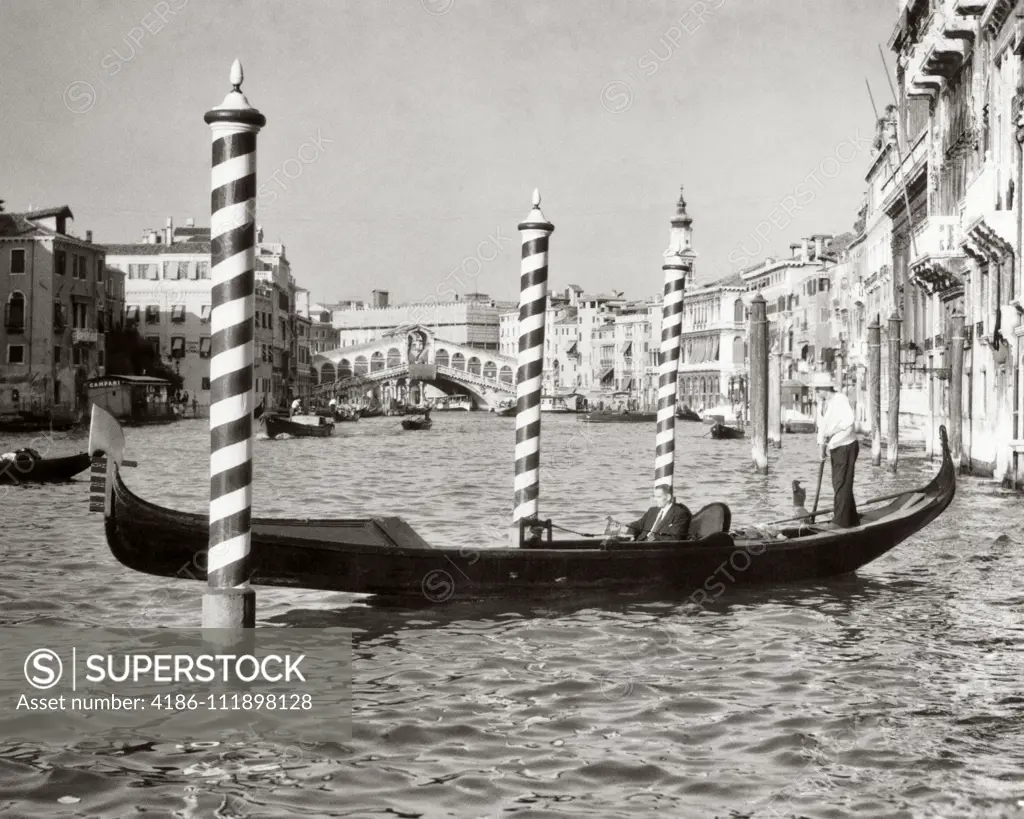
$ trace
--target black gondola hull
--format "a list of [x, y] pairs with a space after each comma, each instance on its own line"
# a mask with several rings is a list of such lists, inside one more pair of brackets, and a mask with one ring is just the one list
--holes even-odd
[[287, 434], [293, 437], [326, 437], [332, 434], [334, 427], [334, 423], [327, 423], [319, 425], [312, 425], [295, 422], [275, 416], [266, 416], [265, 421], [267, 436], [272, 439], [281, 434]]
[[89, 454], [82, 454], [57, 458], [44, 458], [38, 459], [20, 458], [13, 462], [0, 460], [0, 484], [62, 482], [71, 480], [74, 476], [89, 468], [91, 461]]
[[716, 423], [711, 427], [710, 434], [712, 439], [736, 439], [745, 438], [744, 430], [727, 426], [721, 423]]
[[[510, 598], [600, 590], [622, 593], [658, 592], [672, 598], [717, 597], [728, 585], [759, 585], [819, 579], [850, 573], [873, 561], [933, 521], [949, 505], [955, 493], [955, 473], [947, 446], [941, 470], [929, 485], [909, 491], [882, 508], [865, 513], [862, 525], [850, 529], [810, 530], [805, 527], [783, 530], [784, 539], [749, 539], [720, 532], [699, 541], [614, 544], [606, 549], [595, 539], [555, 541], [540, 548], [433, 548], [399, 517], [350, 520], [253, 520], [249, 581], [256, 584], [445, 601], [491, 598]], [[207, 516], [162, 508], [136, 497], [116, 473], [114, 478], [112, 512], [106, 519], [107, 541], [116, 559], [131, 569], [159, 576], [204, 580], [208, 530]]]

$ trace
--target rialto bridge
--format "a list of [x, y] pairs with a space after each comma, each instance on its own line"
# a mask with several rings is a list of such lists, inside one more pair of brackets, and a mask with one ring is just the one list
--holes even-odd
[[317, 383], [311, 391], [314, 396], [337, 395], [349, 399], [373, 393], [385, 406], [393, 399], [417, 404], [423, 399], [417, 383], [426, 383], [449, 395], [460, 394], [469, 396], [476, 407], [485, 409], [504, 399], [515, 397], [515, 359], [494, 352], [455, 343], [439, 338], [428, 328], [418, 325], [387, 332], [378, 339], [359, 346], [345, 347], [314, 355], [312, 365], [318, 374]]

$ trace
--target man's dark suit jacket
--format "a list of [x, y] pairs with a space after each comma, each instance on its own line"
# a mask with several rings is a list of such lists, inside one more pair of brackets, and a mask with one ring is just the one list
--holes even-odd
[[[654, 538], [656, 540], [681, 540], [687, 537], [692, 516], [690, 510], [684, 505], [673, 501]], [[640, 519], [628, 525], [629, 530], [636, 540], [647, 540], [661, 510], [653, 505]]]

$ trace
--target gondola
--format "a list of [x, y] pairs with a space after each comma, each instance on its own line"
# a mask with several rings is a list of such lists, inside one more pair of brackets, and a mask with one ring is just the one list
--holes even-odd
[[743, 429], [728, 426], [720, 422], [716, 422], [711, 427], [710, 434], [713, 439], [738, 439], [746, 437]]
[[[253, 519], [248, 580], [254, 584], [451, 602], [487, 598], [511, 598], [600, 591], [611, 593], [655, 593], [673, 599], [691, 599], [724, 583], [720, 571], [728, 563], [730, 584], [764, 585], [820, 579], [851, 573], [881, 556], [929, 524], [947, 508], [955, 495], [956, 477], [944, 426], [940, 431], [942, 462], [937, 474], [926, 486], [910, 489], [882, 503], [862, 503], [860, 525], [842, 530], [803, 523], [768, 531], [730, 532], [731, 512], [725, 504], [711, 504], [693, 516], [690, 541], [618, 541], [589, 538], [551, 540], [551, 525], [546, 526], [547, 541], [531, 538], [522, 546], [433, 547], [399, 516], [352, 519]], [[118, 467], [105, 487], [109, 510], [104, 514], [107, 543], [116, 559], [128, 568], [157, 576], [205, 581], [205, 554], [209, 544], [208, 516], [161, 507], [137, 496], [124, 484]], [[107, 451], [117, 464], [124, 456], [97, 428], [95, 412], [89, 452]]]
[[684, 406], [677, 409], [676, 414], [676, 419], [686, 421], [699, 422], [702, 420], [700, 416], [688, 406]]
[[505, 407], [495, 410], [495, 415], [499, 417], [515, 417], [517, 410], [516, 405]]
[[0, 456], [0, 484], [41, 483], [69, 481], [74, 476], [86, 470], [90, 465], [91, 460], [88, 454], [84, 454], [54, 458], [45, 458], [33, 449], [20, 449], [4, 455], [9, 456], [13, 453], [13, 458]]
[[405, 418], [401, 421], [402, 428], [409, 431], [428, 430], [432, 427], [432, 420], [430, 419], [429, 412], [415, 415], [413, 417]]
[[381, 417], [385, 416], [385, 411], [383, 407], [379, 405], [377, 405], [370, 407], [364, 407], [359, 410], [359, 415], [364, 418]]
[[785, 422], [783, 426], [785, 434], [812, 434], [816, 432], [816, 423], [812, 421], [795, 420]]
[[276, 415], [266, 415], [265, 420], [267, 436], [272, 439], [281, 434], [287, 434], [293, 437], [326, 437], [332, 434], [334, 427], [333, 423], [322, 423], [318, 425], [305, 424], [291, 421]]

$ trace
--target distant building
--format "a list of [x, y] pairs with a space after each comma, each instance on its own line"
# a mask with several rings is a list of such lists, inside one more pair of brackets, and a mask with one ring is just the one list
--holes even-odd
[[[147, 229], [140, 243], [107, 245], [107, 263], [125, 273], [125, 319], [158, 348], [161, 358], [184, 379], [183, 388], [204, 407], [209, 405], [212, 290], [209, 228], [197, 227], [189, 219], [184, 227], [175, 228], [170, 217], [163, 231]], [[283, 244], [257, 241], [255, 265], [256, 299], [254, 306], [256, 327], [254, 374], [256, 394], [267, 397], [268, 406], [286, 403], [299, 389], [299, 339], [294, 319], [295, 285]], [[257, 229], [257, 240], [262, 240], [262, 229]]]
[[120, 281], [107, 272], [105, 247], [93, 243], [90, 230], [84, 239], [68, 234], [66, 223], [74, 218], [69, 206], [21, 213], [0, 213], [0, 296], [4, 303], [4, 320], [0, 335], [0, 414], [32, 409], [39, 412], [84, 409], [86, 402], [84, 381], [103, 373], [105, 364], [105, 331], [121, 324], [121, 316], [109, 312], [117, 303]]
[[485, 294], [469, 294], [466, 298], [448, 302], [427, 302], [398, 305], [387, 304], [387, 291], [375, 291], [377, 302], [383, 301], [385, 306], [369, 307], [363, 302], [349, 302], [360, 306], [340, 308], [336, 305], [325, 305], [331, 312], [333, 327], [339, 332], [338, 343], [341, 348], [366, 344], [380, 338], [386, 333], [404, 327], [419, 325], [430, 328], [439, 337], [452, 342], [484, 350], [499, 350], [499, 313], [509, 305], [492, 300]]

